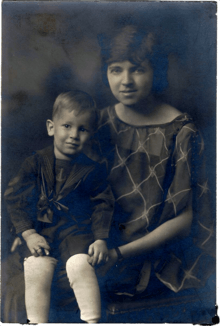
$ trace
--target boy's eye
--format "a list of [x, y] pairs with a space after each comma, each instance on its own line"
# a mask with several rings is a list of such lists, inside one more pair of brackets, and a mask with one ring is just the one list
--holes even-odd
[[79, 131], [80, 130], [82, 132], [88, 132], [88, 130], [83, 127], [80, 127]]
[[70, 128], [70, 125], [66, 124], [63, 126], [66, 128]]

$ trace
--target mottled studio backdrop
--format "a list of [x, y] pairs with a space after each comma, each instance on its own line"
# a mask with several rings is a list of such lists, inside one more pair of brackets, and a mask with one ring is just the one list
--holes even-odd
[[[205, 139], [208, 169], [212, 183], [212, 190], [215, 191], [215, 132], [216, 110], [216, 4], [211, 2], [81, 2], [6, 2], [2, 4], [3, 10], [2, 27], [2, 131], [2, 192], [9, 180], [18, 169], [22, 161], [35, 150], [42, 148], [49, 144], [52, 140], [47, 136], [45, 123], [46, 119], [51, 117], [52, 105], [56, 96], [61, 92], [77, 87], [88, 92], [94, 96], [100, 108], [114, 102], [109, 90], [103, 85], [100, 67], [100, 51], [97, 40], [97, 35], [104, 32], [108, 32], [128, 22], [139, 22], [141, 29], [148, 25], [163, 40], [165, 48], [170, 49], [168, 78], [169, 84], [166, 94], [166, 101], [181, 110], [189, 113], [193, 116]], [[4, 241], [8, 236], [8, 227], [3, 206], [3, 254], [10, 245], [10, 241]]]

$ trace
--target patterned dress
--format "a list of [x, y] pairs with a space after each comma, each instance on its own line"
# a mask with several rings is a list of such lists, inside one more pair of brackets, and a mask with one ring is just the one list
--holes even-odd
[[215, 268], [214, 256], [215, 252], [214, 221], [213, 215], [210, 209], [210, 192], [207, 179], [204, 170], [204, 144], [200, 134], [190, 116], [184, 112], [169, 123], [145, 126], [133, 126], [123, 122], [117, 116], [114, 107], [108, 107], [102, 111], [101, 125], [99, 129], [99, 138], [103, 154], [107, 159], [110, 171], [110, 183], [116, 199], [116, 206], [112, 232], [113, 246], [133, 241], [147, 234], [165, 222], [178, 216], [183, 210], [192, 205], [194, 214], [190, 236], [182, 240], [175, 241], [169, 245], [164, 246], [155, 257], [153, 265], [156, 276], [162, 283], [175, 292], [188, 288], [203, 286], [205, 281], [213, 272]]

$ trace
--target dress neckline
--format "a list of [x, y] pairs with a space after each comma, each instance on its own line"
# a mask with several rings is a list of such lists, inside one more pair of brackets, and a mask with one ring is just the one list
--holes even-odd
[[122, 123], [128, 126], [135, 128], [150, 128], [163, 126], [167, 126], [177, 121], [178, 120], [182, 120], [183, 117], [190, 119], [190, 117], [187, 112], [182, 113], [175, 118], [169, 122], [157, 124], [141, 125], [133, 125], [126, 122], [125, 122], [119, 118], [117, 114], [115, 109], [115, 105], [109, 108], [112, 110], [114, 117], [115, 118]]

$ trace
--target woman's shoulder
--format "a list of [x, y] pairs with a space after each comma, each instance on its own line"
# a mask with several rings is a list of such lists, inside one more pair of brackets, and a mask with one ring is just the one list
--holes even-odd
[[165, 103], [161, 103], [158, 107], [158, 116], [160, 116], [160, 122], [163, 123], [168, 123], [173, 121], [178, 117], [184, 114], [181, 111], [170, 105]]
[[109, 106], [102, 108], [100, 111], [100, 115], [102, 120], [103, 119], [109, 116], [110, 112], [112, 109], [112, 107], [110, 106]]
[[199, 131], [193, 119], [188, 113], [184, 112], [183, 112], [168, 104], [162, 104], [161, 107], [161, 113], [163, 116], [163, 120], [165, 125], [167, 124], [168, 126], [171, 125], [173, 130], [176, 130], [178, 134], [194, 134], [199, 133]]
[[101, 128], [102, 130], [102, 127], [110, 124], [111, 126], [111, 123], [115, 118], [114, 106], [110, 106], [106, 107], [100, 110], [100, 116], [99, 125], [99, 129]]

